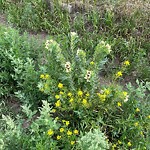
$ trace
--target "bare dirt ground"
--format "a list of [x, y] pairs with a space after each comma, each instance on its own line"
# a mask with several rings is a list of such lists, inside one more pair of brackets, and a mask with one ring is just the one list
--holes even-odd
[[4, 14], [0, 13], [0, 24], [7, 26], [6, 16]]

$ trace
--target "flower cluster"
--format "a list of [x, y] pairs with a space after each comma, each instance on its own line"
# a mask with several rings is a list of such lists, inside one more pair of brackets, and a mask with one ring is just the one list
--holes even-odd
[[77, 139], [78, 134], [79, 136], [79, 131], [77, 129], [71, 130], [69, 127], [70, 122], [66, 120], [61, 120], [63, 121], [59, 123], [63, 123], [60, 128], [59, 128], [54, 131], [53, 129], [49, 129], [47, 132], [47, 135], [51, 137], [53, 137], [51, 136], [55, 137], [58, 142], [66, 142], [64, 143], [69, 142], [67, 143], [71, 145], [71, 146], [75, 144]]
[[123, 72], [125, 72], [126, 71], [128, 66], [130, 66], [130, 64], [129, 60], [125, 60], [127, 61], [124, 61], [122, 67], [121, 65], [120, 71], [118, 71], [115, 75], [115, 79], [117, 79], [123, 76]]
[[49, 74], [44, 74], [46, 75], [42, 74], [40, 76], [41, 79], [49, 79], [50, 78]]

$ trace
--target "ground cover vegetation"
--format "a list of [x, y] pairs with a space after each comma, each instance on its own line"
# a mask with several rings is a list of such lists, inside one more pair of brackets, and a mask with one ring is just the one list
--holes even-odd
[[[104, 1], [100, 2], [96, 1], [75, 1], [59, 2], [49, 3], [49, 1], [33, 0], [18, 0], [14, 1], [0, 0], [1, 13], [5, 14], [10, 25], [17, 29], [0, 25], [0, 58], [1, 64], [0, 81], [0, 95], [1, 99], [0, 110], [1, 117], [0, 128], [0, 149], [11, 150], [17, 149], [30, 150], [46, 150], [50, 149], [55, 150], [59, 149], [70, 150], [98, 150], [117, 149], [148, 150], [150, 146], [149, 135], [150, 120], [149, 107], [150, 76], [149, 57], [149, 44], [148, 33], [149, 29], [148, 6], [148, 2], [136, 1]], [[21, 105], [19, 113], [15, 114], [7, 104], [10, 99], [13, 99]], [[40, 41], [26, 32], [38, 32], [44, 31], [48, 36]]]

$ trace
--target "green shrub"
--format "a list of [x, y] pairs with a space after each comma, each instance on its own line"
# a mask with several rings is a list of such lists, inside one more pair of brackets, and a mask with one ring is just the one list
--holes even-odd
[[36, 84], [39, 74], [38, 70], [37, 72], [38, 66], [38, 55], [40, 48], [40, 46], [34, 46], [37, 45], [37, 41], [33, 41], [32, 39], [28, 39], [28, 36], [25, 34], [21, 36], [18, 31], [10, 28], [7, 29], [2, 26], [0, 26], [0, 57], [1, 62], [0, 83], [1, 87], [0, 96], [9, 96], [10, 94], [14, 95], [15, 92], [17, 94], [16, 95], [21, 101], [26, 103], [30, 101], [32, 103], [33, 98], [37, 97], [37, 104], [41, 94], [39, 96], [38, 92], [38, 89]]
[[80, 148], [82, 150], [105, 150], [109, 149], [109, 146], [105, 136], [102, 132], [99, 131], [99, 129], [95, 129], [92, 131], [87, 132], [89, 133], [85, 133], [85, 135], [80, 138], [78, 142], [79, 142]]
[[40, 111], [40, 114], [36, 120], [32, 120], [37, 111], [32, 111], [30, 110], [30, 106], [23, 106], [23, 112], [26, 114], [27, 118], [25, 121], [24, 119], [19, 117], [15, 122], [11, 117], [3, 115], [2, 117], [2, 121], [5, 123], [4, 130], [0, 133], [2, 133], [2, 138], [3, 148], [6, 149], [10, 150], [11, 149], [17, 149], [15, 150], [24, 149], [24, 150], [31, 149], [35, 150], [46, 149], [58, 149], [56, 140], [53, 140], [51, 135], [48, 134], [48, 130], [56, 130], [59, 128], [59, 124], [56, 123], [56, 119], [55, 121], [51, 116], [51, 109], [46, 101], [43, 101], [43, 104], [39, 111]]

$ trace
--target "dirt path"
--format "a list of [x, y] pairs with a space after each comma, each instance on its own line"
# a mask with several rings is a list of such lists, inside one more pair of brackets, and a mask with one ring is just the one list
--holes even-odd
[[7, 26], [8, 25], [6, 20], [6, 16], [4, 14], [0, 13], [0, 24], [3, 25]]
[[[41, 43], [48, 38], [49, 35], [45, 32], [28, 32], [29, 36], [29, 38], [33, 38], [31, 37], [35, 38]], [[6, 26], [7, 27], [11, 27], [11, 25], [7, 22], [6, 15], [5, 15], [1, 13], [0, 14], [0, 25]]]

